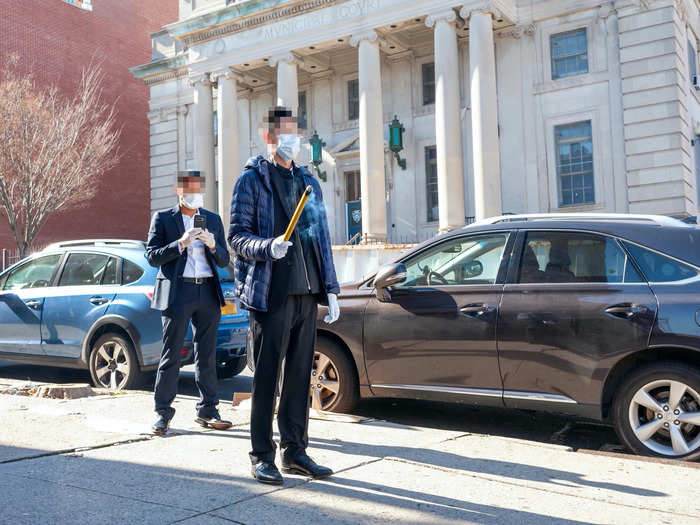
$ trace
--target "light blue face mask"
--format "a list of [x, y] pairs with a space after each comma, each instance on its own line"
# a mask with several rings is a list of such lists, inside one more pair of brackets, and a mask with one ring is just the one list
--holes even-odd
[[295, 159], [299, 153], [301, 148], [300, 137], [296, 134], [279, 134], [278, 139], [277, 153], [284, 161], [290, 161]]

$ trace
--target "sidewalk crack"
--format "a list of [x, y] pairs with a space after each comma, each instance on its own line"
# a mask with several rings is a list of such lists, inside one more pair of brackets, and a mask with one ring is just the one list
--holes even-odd
[[115, 446], [140, 442], [152, 439], [154, 436], [149, 435], [139, 438], [135, 438], [100, 444], [91, 446], [77, 447], [52, 451], [16, 458], [0, 461], [0, 465], [29, 460], [65, 454], [73, 454], [93, 450]]

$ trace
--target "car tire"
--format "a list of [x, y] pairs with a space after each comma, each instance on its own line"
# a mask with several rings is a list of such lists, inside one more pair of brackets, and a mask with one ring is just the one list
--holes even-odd
[[239, 356], [231, 359], [218, 366], [216, 370], [218, 379], [224, 379], [231, 378], [239, 374], [246, 368], [247, 364], [246, 356]]
[[101, 388], [106, 388], [113, 392], [132, 389], [140, 385], [145, 376], [141, 371], [135, 351], [132, 343], [120, 334], [114, 333], [107, 333], [98, 338], [92, 346], [89, 358], [89, 369], [92, 381], [95, 386]]
[[631, 372], [620, 386], [614, 398], [612, 411], [616, 433], [624, 445], [637, 454], [675, 459], [695, 460], [700, 458], [700, 369], [683, 363], [670, 361], [649, 364]]
[[359, 398], [359, 388], [357, 375], [354, 366], [346, 352], [335, 342], [325, 338], [317, 338], [312, 371], [310, 391], [312, 408], [328, 412], [347, 413], [353, 410]]

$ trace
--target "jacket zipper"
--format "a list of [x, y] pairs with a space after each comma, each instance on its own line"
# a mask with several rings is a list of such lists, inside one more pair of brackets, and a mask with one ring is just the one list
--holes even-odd
[[[299, 250], [299, 254], [302, 260], [305, 277], [308, 292], [310, 293], [311, 289], [306, 262], [303, 249], [301, 238], [299, 231], [295, 229], [296, 238], [298, 242], [297, 249]], [[292, 192], [293, 196], [297, 194], [296, 187], [296, 179], [295, 181], [293, 172], [292, 171]], [[291, 201], [294, 202], [294, 199]]]
[[308, 291], [311, 292], [310, 280], [309, 279], [307, 267], [300, 235], [297, 230], [297, 239], [299, 243], [298, 247], [300, 255], [302, 259], [305, 276]]

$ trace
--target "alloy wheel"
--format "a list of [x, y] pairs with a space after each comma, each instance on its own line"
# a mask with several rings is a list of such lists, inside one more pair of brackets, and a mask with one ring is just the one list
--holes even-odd
[[94, 368], [96, 377], [102, 387], [115, 391], [121, 390], [128, 380], [131, 372], [131, 365], [129, 356], [125, 348], [119, 343], [115, 341], [107, 341], [97, 348]]
[[328, 411], [337, 398], [340, 390], [340, 383], [341, 379], [337, 366], [330, 357], [317, 351], [314, 354], [314, 358], [312, 367], [310, 391], [312, 408], [318, 411]]
[[683, 382], [674, 380], [655, 380], [641, 387], [632, 398], [629, 407], [629, 420], [632, 430], [639, 441], [650, 450], [658, 454], [672, 457], [685, 456], [700, 448], [700, 394]]

